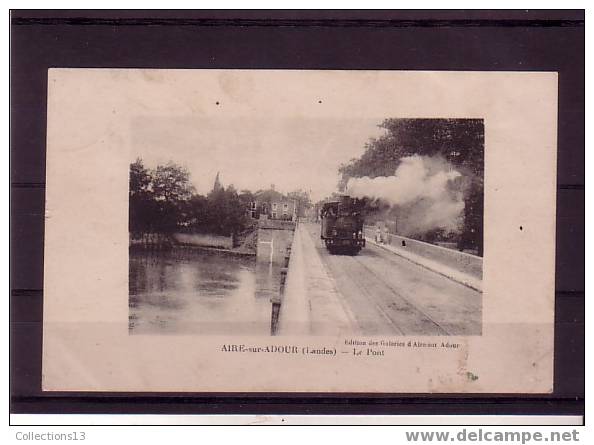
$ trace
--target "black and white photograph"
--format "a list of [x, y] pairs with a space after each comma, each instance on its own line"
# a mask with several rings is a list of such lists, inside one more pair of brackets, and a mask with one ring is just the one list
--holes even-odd
[[[117, 424], [159, 423], [158, 413], [169, 426], [201, 423], [286, 424], [322, 422], [444, 424], [432, 414], [443, 413], [465, 433], [486, 414], [504, 414], [514, 425], [541, 424], [541, 410], [566, 426], [575, 420], [566, 414], [583, 412], [583, 205], [583, 10], [185, 10], [33, 10], [11, 10], [10, 31], [11, 196], [10, 389], [11, 414], [45, 413], [51, 426], [59, 413], [77, 413], [63, 425], [82, 426], [78, 414], [94, 412], [93, 425], [106, 424], [108, 411], [120, 413]], [[93, 437], [78, 429], [66, 432], [81, 440]], [[29, 430], [15, 440], [38, 437]], [[17, 421], [33, 426], [27, 414]]]
[[[482, 330], [483, 184], [485, 143], [483, 118], [405, 118], [390, 115], [366, 118], [316, 118], [296, 114], [294, 118], [273, 116], [236, 118], [229, 112], [237, 104], [231, 99], [213, 101], [210, 116], [197, 118], [168, 116], [133, 119], [130, 129], [129, 211], [129, 334], [262, 335], [292, 335], [481, 336]], [[324, 98], [312, 97], [312, 107], [325, 107]], [[295, 105], [287, 101], [283, 106], [289, 110]]]
[[54, 69], [48, 73], [48, 141], [44, 289], [44, 388], [125, 391], [369, 391], [436, 392], [551, 391], [554, 297], [556, 74], [544, 73], [423, 72], [417, 71]]

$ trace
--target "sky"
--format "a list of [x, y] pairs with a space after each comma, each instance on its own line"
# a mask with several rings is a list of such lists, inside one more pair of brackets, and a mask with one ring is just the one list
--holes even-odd
[[339, 179], [338, 166], [362, 155], [369, 137], [377, 137], [385, 132], [377, 127], [382, 119], [283, 117], [250, 117], [240, 116], [219, 117], [187, 116], [139, 117], [132, 121], [131, 141], [133, 158], [140, 157], [147, 167], [153, 168], [157, 165], [172, 161], [188, 168], [198, 193], [205, 194], [212, 188], [217, 171], [224, 186], [232, 184], [238, 190], [247, 189], [252, 191], [269, 188], [274, 183], [275, 189], [284, 193], [299, 189], [307, 190], [316, 202], [335, 191]]

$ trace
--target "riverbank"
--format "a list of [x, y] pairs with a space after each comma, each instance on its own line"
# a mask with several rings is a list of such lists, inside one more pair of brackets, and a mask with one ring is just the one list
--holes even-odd
[[224, 254], [231, 255], [249, 257], [256, 257], [256, 252], [247, 251], [239, 248], [223, 248], [208, 246], [204, 246], [189, 244], [178, 243], [171, 248], [176, 249], [187, 249], [191, 250], [208, 252]]
[[199, 234], [175, 233], [171, 235], [155, 234], [144, 234], [142, 237], [134, 238], [130, 235], [129, 242], [130, 249], [139, 250], [170, 250], [175, 248], [192, 249], [214, 252], [224, 253], [241, 256], [256, 256], [257, 234], [255, 231], [241, 237], [239, 246], [233, 247], [233, 241], [231, 237], [227, 237], [208, 234]]

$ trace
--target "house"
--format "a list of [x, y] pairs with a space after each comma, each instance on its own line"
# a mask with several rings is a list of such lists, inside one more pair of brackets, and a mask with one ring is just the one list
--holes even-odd
[[291, 221], [295, 219], [297, 207], [295, 200], [287, 198], [286, 196], [274, 189], [274, 185], [273, 184], [269, 190], [260, 190], [254, 194], [254, 201], [251, 202], [248, 211], [250, 216], [255, 219], [263, 217], [271, 219], [283, 220], [287, 220]]

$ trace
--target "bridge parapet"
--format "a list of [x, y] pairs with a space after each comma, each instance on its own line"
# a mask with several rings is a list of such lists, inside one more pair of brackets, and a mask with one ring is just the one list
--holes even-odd
[[[436, 245], [393, 234], [388, 234], [387, 243], [395, 249], [414, 254], [428, 259], [482, 280], [483, 270], [483, 258], [478, 256]], [[364, 230], [366, 237], [373, 240], [375, 237], [376, 230], [374, 226], [365, 226]]]
[[258, 224], [256, 266], [256, 298], [268, 298], [272, 304], [271, 321], [271, 333], [275, 335], [278, 319], [290, 258], [291, 250], [296, 224], [290, 221], [270, 220], [260, 220]]

